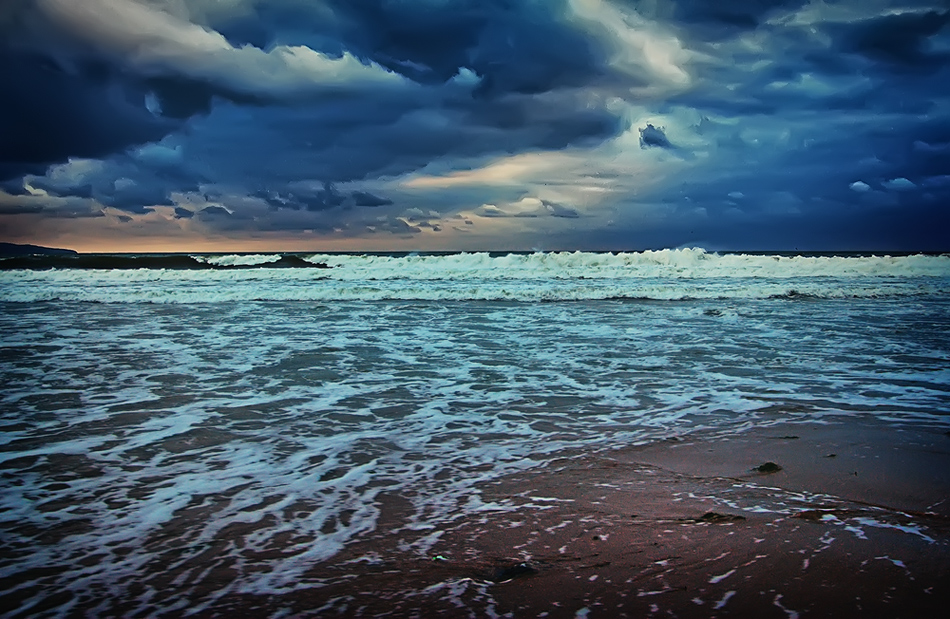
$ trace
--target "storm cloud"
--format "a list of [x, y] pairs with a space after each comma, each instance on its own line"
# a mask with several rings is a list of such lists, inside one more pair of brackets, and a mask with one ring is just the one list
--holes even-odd
[[[275, 240], [345, 241], [355, 248], [532, 248], [556, 239], [558, 248], [634, 249], [702, 243], [714, 248], [789, 248], [946, 249], [949, 242], [932, 231], [950, 223], [950, 10], [937, 2], [745, 0], [725, 4], [685, 0], [324, 0], [33, 0], [0, 5], [0, 205], [0, 224], [10, 240], [39, 241], [44, 222], [85, 212], [103, 214], [110, 235], [160, 234], [214, 235], [240, 242], [266, 232]], [[93, 248], [98, 228], [82, 228]]]

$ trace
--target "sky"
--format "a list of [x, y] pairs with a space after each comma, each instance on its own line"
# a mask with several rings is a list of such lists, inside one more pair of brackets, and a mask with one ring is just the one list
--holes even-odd
[[87, 251], [323, 251], [632, 250], [702, 246], [708, 250], [950, 250], [950, 1], [886, 0], [184, 0], [0, 0], [0, 241], [49, 245]]

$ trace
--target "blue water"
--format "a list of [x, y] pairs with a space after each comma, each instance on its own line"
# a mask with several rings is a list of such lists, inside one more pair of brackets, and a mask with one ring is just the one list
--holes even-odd
[[[153, 616], [212, 607], [219, 598], [236, 593], [272, 594], [316, 587], [306, 571], [378, 526], [382, 495], [403, 496], [413, 505], [403, 525], [421, 530], [486, 507], [477, 485], [567, 453], [587, 452], [701, 432], [729, 434], [784, 421], [873, 417], [893, 424], [950, 425], [950, 304], [942, 274], [788, 274], [781, 278], [712, 279], [721, 289], [753, 291], [705, 298], [650, 299], [518, 300], [463, 298], [423, 299], [309, 299], [298, 291], [320, 285], [319, 274], [281, 274], [279, 283], [265, 269], [255, 274], [266, 300], [232, 299], [218, 276], [157, 272], [87, 274], [87, 290], [108, 289], [108, 303], [69, 298], [81, 277], [61, 271], [35, 272], [2, 280], [0, 308], [0, 565], [9, 616], [108, 616], [131, 609]], [[430, 276], [424, 286], [455, 290], [526, 286], [524, 279], [499, 283], [482, 272], [448, 282]], [[374, 279], [336, 274], [352, 290], [376, 290]], [[556, 290], [562, 280], [536, 276], [529, 285]], [[58, 288], [53, 300], [23, 300], [24, 294]], [[666, 274], [688, 289], [704, 288], [696, 278]], [[115, 295], [127, 289], [162, 302], [144, 302]], [[835, 294], [787, 294], [819, 286]], [[777, 296], [760, 292], [775, 285], [787, 292]], [[193, 291], [205, 287], [207, 301], [194, 300]], [[848, 287], [879, 293], [851, 295]], [[581, 279], [566, 285], [590, 289]], [[288, 301], [278, 291], [295, 290]]]

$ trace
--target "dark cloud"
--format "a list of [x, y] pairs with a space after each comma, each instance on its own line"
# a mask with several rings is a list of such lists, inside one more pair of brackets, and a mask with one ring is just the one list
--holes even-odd
[[392, 233], [401, 235], [408, 234], [417, 234], [423, 231], [420, 227], [405, 220], [397, 218], [392, 218], [377, 225], [376, 228], [379, 231], [387, 231]]
[[46, 210], [41, 204], [9, 204], [9, 205], [0, 203], [0, 214], [6, 215], [29, 214], [36, 214], [44, 212]]
[[[286, 185], [301, 181], [331, 184], [414, 171], [444, 157], [475, 157], [596, 142], [616, 134], [622, 126], [618, 115], [559, 89], [603, 76], [607, 68], [597, 43], [562, 18], [566, 7], [522, 2], [474, 2], [434, 6], [427, 3], [338, 2], [325, 9], [293, 3], [254, 3], [243, 16], [222, 18], [220, 24], [234, 47], [258, 43], [263, 51], [278, 45], [308, 44], [334, 62], [349, 53], [416, 81], [425, 88], [365, 88], [300, 99], [299, 92], [251, 87], [233, 78], [230, 64], [201, 71], [154, 63], [145, 70], [111, 48], [96, 45], [77, 33], [68, 47], [41, 33], [11, 52], [15, 64], [26, 49], [81, 92], [44, 96], [43, 118], [54, 119], [41, 141], [43, 152], [30, 153], [24, 138], [10, 147], [22, 161], [8, 171], [11, 179], [28, 172], [41, 177], [47, 165], [78, 157], [121, 159], [123, 151], [183, 128], [184, 157], [159, 171], [152, 161], [139, 161], [140, 171], [116, 164], [88, 185], [44, 183], [52, 194], [92, 197], [110, 206], [136, 212], [151, 205], [171, 205], [173, 192], [194, 191], [201, 184], [221, 184], [262, 195], [272, 206], [319, 211], [349, 203], [358, 207], [385, 206], [384, 199], [355, 193], [347, 198], [324, 191], [292, 191]], [[207, 32], [182, 27], [180, 37], [205, 37]], [[76, 108], [103, 112], [91, 120], [80, 118]], [[146, 57], [153, 42], [143, 38], [138, 47]], [[120, 179], [132, 179], [133, 184], [113, 185]], [[444, 83], [464, 74], [460, 83]], [[18, 116], [8, 109], [4, 120]]]
[[[708, 167], [702, 176], [683, 180], [674, 192], [663, 190], [656, 197], [665, 199], [674, 210], [666, 214], [664, 227], [681, 228], [672, 222], [694, 220], [692, 225], [725, 244], [721, 247], [752, 247], [739, 241], [742, 234], [761, 239], [763, 249], [785, 238], [785, 246], [815, 249], [835, 246], [834, 237], [851, 244], [852, 249], [914, 249], [910, 231], [918, 227], [922, 247], [939, 248], [938, 234], [918, 226], [923, 222], [933, 225], [950, 220], [950, 212], [940, 210], [940, 205], [950, 203], [950, 184], [926, 183], [946, 171], [950, 161], [941, 149], [922, 149], [915, 145], [923, 135], [939, 143], [946, 134], [950, 118], [939, 117], [923, 122], [913, 117], [901, 121], [900, 126], [883, 128], [873, 124], [856, 125], [851, 114], [826, 118], [819, 132], [796, 144], [785, 138], [782, 150], [769, 150], [750, 142], [725, 143], [721, 164]], [[687, 214], [700, 207], [706, 216], [701, 222]], [[729, 221], [728, 231], [720, 225]]]
[[271, 207], [277, 209], [285, 209], [317, 211], [323, 211], [340, 207], [376, 207], [392, 205], [393, 201], [365, 191], [340, 192], [332, 183], [326, 182], [317, 187], [312, 183], [295, 183], [286, 185], [283, 191], [262, 190], [254, 194], [263, 200]]
[[718, 2], [714, 3], [697, 0], [678, 0], [675, 4], [675, 18], [687, 24], [703, 24], [711, 27], [716, 26], [727, 28], [755, 28], [766, 18], [777, 11], [798, 8], [805, 4], [807, 0], [733, 0], [727, 3]]
[[[535, 198], [524, 198], [520, 201], [504, 204], [500, 207], [494, 204], [486, 204], [475, 210], [480, 217], [495, 218], [527, 218], [552, 217], [570, 219], [577, 219], [581, 217], [581, 213], [573, 207], [549, 200], [539, 200]], [[466, 224], [471, 225], [471, 221], [465, 220]]]
[[924, 178], [922, 181], [922, 186], [930, 188], [950, 188], [950, 174], [942, 175]]
[[878, 13], [859, 11], [860, 3], [841, 3], [836, 7], [827, 7], [828, 12], [849, 7], [856, 16], [849, 19], [820, 20], [820, 11], [801, 23], [784, 20], [760, 26], [755, 46], [727, 41], [718, 43], [715, 52], [722, 61], [703, 68], [702, 86], [676, 95], [672, 100], [707, 112], [731, 116], [774, 115], [796, 111], [823, 112], [829, 110], [866, 111], [923, 115], [933, 111], [935, 97], [950, 97], [950, 30], [946, 25], [950, 13], [920, 10], [891, 13], [881, 6]]
[[22, 177], [5, 181], [0, 181], [0, 191], [13, 196], [18, 196], [27, 195], [30, 193], [25, 189]]
[[331, 183], [323, 183], [322, 187], [314, 188], [310, 186], [286, 187], [284, 192], [265, 191], [257, 194], [270, 206], [274, 208], [287, 208], [296, 210], [303, 209], [311, 211], [322, 211], [335, 208], [347, 203], [347, 196], [341, 194]]
[[73, 160], [68, 163], [51, 167], [45, 175], [29, 176], [25, 177], [30, 185], [55, 197], [94, 199], [99, 203], [133, 213], [145, 213], [153, 206], [175, 206], [170, 194], [174, 191], [182, 192], [198, 190], [198, 179], [187, 171], [181, 164], [178, 152], [157, 144], [128, 155], [123, 154], [100, 160]]
[[191, 130], [197, 138], [190, 146], [189, 153], [195, 160], [216, 162], [213, 168], [200, 169], [203, 175], [224, 183], [265, 183], [272, 186], [308, 179], [331, 183], [340, 183], [380, 176], [394, 176], [417, 170], [444, 157], [473, 157], [543, 148], [553, 149], [600, 140], [615, 134], [621, 126], [620, 120], [607, 110], [579, 109], [573, 98], [553, 95], [547, 100], [525, 95], [530, 100], [481, 104], [472, 99], [451, 101], [428, 109], [416, 109], [406, 100], [379, 99], [330, 101], [295, 109], [266, 107], [244, 108], [220, 105], [211, 115], [194, 123]]
[[352, 192], [352, 197], [356, 206], [365, 206], [370, 207], [392, 205], [393, 201], [387, 198], [379, 197], [368, 192], [358, 191]]
[[466, 50], [476, 45], [479, 31], [489, 22], [489, 13], [500, 3], [494, 2], [463, 1], [447, 3], [395, 2], [331, 0], [324, 3], [287, 2], [263, 3], [253, 7], [253, 11], [221, 16], [211, 23], [235, 45], [251, 45], [266, 49], [279, 41], [292, 45], [307, 45], [322, 52], [338, 56], [349, 50], [420, 82], [442, 83], [452, 77], [467, 60]]
[[91, 185], [87, 183], [56, 183], [47, 178], [42, 176], [38, 176], [29, 180], [32, 187], [43, 190], [52, 196], [58, 197], [93, 198], [93, 189]]
[[225, 208], [211, 205], [203, 208], [195, 214], [199, 220], [208, 220], [213, 221], [220, 218], [232, 218], [232, 213]]
[[648, 124], [644, 127], [639, 129], [640, 137], [640, 144], [641, 148], [659, 147], [660, 148], [674, 148], [668, 139], [664, 132], [663, 128], [658, 128], [651, 124]]
[[649, 17], [663, 21], [671, 21], [686, 29], [694, 36], [704, 40], [719, 40], [730, 37], [742, 32], [755, 29], [771, 16], [799, 8], [806, 4], [808, 0], [732, 0], [728, 2], [713, 2], [706, 0], [672, 0], [668, 2], [660, 2], [640, 0], [619, 0], [620, 4], [627, 6]]
[[455, 76], [461, 67], [467, 67], [483, 77], [477, 93], [486, 97], [512, 93], [540, 93], [557, 87], [585, 85], [605, 70], [604, 51], [596, 40], [592, 40], [564, 18], [568, 8], [564, 0], [552, 0], [542, 3], [519, 0], [458, 0], [451, 2], [388, 2], [376, 0], [329, 0], [321, 5], [301, 3], [269, 3], [255, 8], [255, 12], [222, 18], [219, 28], [235, 45], [247, 44], [266, 47], [278, 41], [291, 44], [305, 44], [328, 54], [339, 55], [347, 50], [421, 84], [441, 84]]
[[102, 157], [131, 146], [159, 139], [178, 126], [170, 121], [154, 117], [144, 106], [144, 92], [79, 72], [71, 73], [40, 56], [14, 52], [0, 43], [0, 82], [3, 86], [3, 95], [0, 100], [0, 171], [7, 179], [29, 173], [40, 173], [48, 164], [64, 162], [70, 157]]
[[942, 12], [932, 11], [916, 13], [910, 12], [883, 15], [861, 21], [842, 29], [842, 50], [861, 54], [872, 60], [892, 65], [903, 71], [928, 71], [945, 65], [950, 59], [950, 52], [945, 47], [941, 50], [932, 43], [937, 34], [947, 34], [947, 26], [950, 21], [950, 9]]
[[196, 79], [180, 76], [165, 76], [149, 77], [142, 80], [142, 86], [154, 100], [146, 102], [146, 107], [152, 106], [155, 113], [167, 118], [182, 120], [198, 115], [208, 114], [211, 110], [215, 98], [224, 99], [244, 104], [259, 105], [267, 103], [263, 98], [237, 92]]
[[[117, 2], [113, 26], [100, 22], [98, 40], [83, 30], [82, 13], [69, 11], [67, 4], [25, 5], [5, 25], [11, 44], [3, 47], [6, 82], [24, 84], [18, 96], [0, 103], [0, 121], [17, 126], [0, 157], [0, 167], [11, 179], [29, 172], [53, 195], [95, 198], [104, 204], [134, 213], [153, 205], [172, 205], [172, 193], [196, 190], [199, 184], [222, 184], [262, 196], [271, 206], [319, 211], [347, 204], [359, 207], [386, 206], [386, 199], [363, 192], [341, 197], [328, 190], [290, 190], [287, 185], [302, 181], [331, 184], [409, 172], [446, 157], [475, 157], [596, 142], [616, 134], [623, 126], [617, 114], [572, 94], [569, 88], [604, 79], [610, 72], [603, 44], [567, 19], [568, 4], [494, 0], [445, 3], [348, 0], [319, 6], [306, 3], [242, 3], [234, 13], [224, 8], [206, 13], [199, 26], [176, 20], [175, 13], [151, 13], [130, 2]], [[302, 44], [325, 58], [302, 61], [339, 63], [330, 73], [354, 74], [353, 88], [312, 89], [280, 55]], [[184, 128], [184, 159], [157, 170], [153, 162], [139, 161], [137, 171], [120, 161], [124, 150], [156, 140]], [[88, 157], [119, 162], [84, 184], [40, 179], [47, 165]], [[236, 62], [259, 63], [262, 80], [251, 84], [236, 73]], [[230, 44], [203, 58], [195, 50], [218, 46], [216, 27]], [[363, 85], [361, 71], [373, 71], [385, 82]], [[418, 87], [408, 88], [384, 80], [387, 71]]]
[[546, 200], [542, 200], [543, 207], [549, 212], [551, 216], [563, 218], [574, 219], [579, 218], [580, 214], [576, 209], [554, 202]]
[[[478, 214], [483, 217], [495, 218], [510, 217], [511, 215], [494, 205], [486, 205], [478, 209]], [[522, 215], [525, 216], [536, 216], [534, 213], [529, 215]]]
[[[443, 229], [439, 218], [475, 211], [486, 217], [544, 217], [547, 227], [562, 223], [576, 235], [609, 210], [622, 222], [652, 207], [653, 227], [592, 232], [588, 242], [634, 238], [645, 247], [708, 239], [737, 244], [745, 233], [767, 243], [798, 239], [811, 244], [832, 243], [837, 235], [868, 244], [907, 243], [914, 227], [942, 223], [939, 205], [950, 201], [950, 10], [921, 0], [813, 3], [802, 0], [606, 0], [602, 2], [515, 0], [285, 0], [281, 2], [177, 0], [51, 0], [0, 4], [0, 187], [10, 204], [43, 203], [52, 216], [99, 212], [101, 204], [139, 215], [156, 206], [175, 206], [175, 215], [217, 232], [335, 230], [355, 236], [367, 229], [402, 236]], [[473, 171], [476, 182], [408, 189], [399, 184], [407, 178]], [[494, 221], [496, 228], [542, 222]], [[537, 170], [518, 155], [539, 157]], [[569, 164], [546, 156], [561, 150]], [[112, 7], [105, 20], [92, 9]]]
[[740, 211], [712, 213], [683, 209], [673, 215], [655, 220], [648, 225], [643, 223], [615, 225], [589, 233], [581, 232], [555, 235], [550, 238], [550, 244], [605, 250], [633, 250], [699, 246], [711, 251], [740, 250], [773, 251], [777, 249], [792, 251], [946, 251], [947, 245], [944, 232], [950, 224], [950, 213], [939, 204], [907, 203], [885, 206], [860, 205], [826, 200], [803, 212], [781, 212], [768, 215], [760, 212], [744, 213]]

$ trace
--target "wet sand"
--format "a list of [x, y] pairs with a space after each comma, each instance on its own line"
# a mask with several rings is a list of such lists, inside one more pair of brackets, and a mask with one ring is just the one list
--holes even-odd
[[[754, 429], [735, 437], [698, 435], [593, 454], [572, 454], [549, 465], [484, 486], [482, 507], [475, 515], [461, 516], [439, 530], [404, 526], [412, 497], [385, 497], [380, 528], [308, 574], [322, 585], [280, 596], [230, 596], [198, 616], [259, 616], [281, 610], [289, 616], [656, 617], [916, 617], [940, 615], [950, 600], [950, 439], [944, 428], [894, 427], [865, 418], [827, 424], [790, 424]], [[781, 470], [760, 473], [756, 468], [771, 461]]]
[[[324, 563], [313, 565], [294, 591], [217, 595], [235, 578], [237, 566], [216, 567], [214, 546], [173, 572], [162, 569], [178, 561], [155, 562], [150, 580], [156, 591], [147, 601], [112, 599], [104, 590], [96, 608], [73, 608], [68, 616], [179, 617], [563, 617], [837, 617], [942, 617], [950, 599], [950, 436], [945, 427], [893, 426], [863, 417], [823, 424], [807, 423], [760, 427], [732, 436], [699, 433], [651, 444], [589, 453], [569, 453], [547, 465], [484, 485], [468, 510], [436, 528], [412, 523], [412, 496], [381, 496], [379, 526]], [[260, 562], [262, 568], [283, 551], [277, 547]], [[250, 523], [247, 531], [233, 531], [235, 541], [254, 531]], [[201, 573], [200, 585], [190, 581], [189, 573]]]

